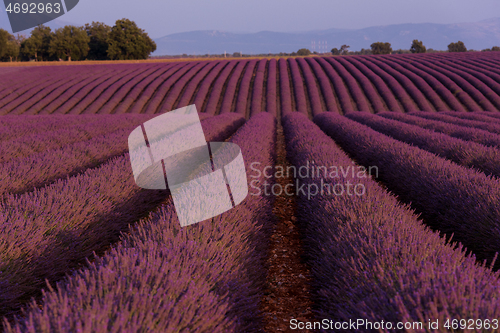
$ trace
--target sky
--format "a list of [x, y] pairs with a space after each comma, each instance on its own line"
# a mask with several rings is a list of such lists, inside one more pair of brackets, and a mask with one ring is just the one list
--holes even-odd
[[[407, 23], [437, 23], [446, 24], [451, 23], [474, 22], [500, 16], [500, 5], [498, 0], [249, 0], [95, 0], [81, 0], [74, 9], [60, 18], [63, 24], [83, 25], [97, 20], [112, 26], [117, 19], [126, 18], [133, 20], [153, 38], [157, 38], [174, 33], [198, 30], [216, 30], [232, 32], [254, 32], [263, 31], [292, 32], [318, 30], [334, 28], [349, 29], [356, 29], [374, 26]], [[8, 24], [3, 1], [0, 5], [0, 27], [6, 29]]]

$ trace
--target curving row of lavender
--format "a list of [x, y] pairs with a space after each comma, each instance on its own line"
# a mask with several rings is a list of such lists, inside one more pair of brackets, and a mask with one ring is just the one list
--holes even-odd
[[435, 120], [443, 122], [470, 128], [475, 128], [487, 131], [496, 134], [500, 134], [500, 125], [493, 123], [486, 123], [479, 121], [468, 119], [462, 119], [445, 114], [441, 113], [411, 112], [413, 113], [408, 113], [411, 115], [433, 120]]
[[[497, 301], [500, 288], [499, 274], [476, 264], [475, 257], [465, 256], [462, 245], [455, 249], [436, 233], [429, 230], [408, 207], [400, 204], [396, 198], [377, 183], [375, 179], [354, 176], [348, 168], [360, 169], [339, 147], [313, 123], [301, 114], [296, 113], [283, 117], [283, 123], [287, 146], [287, 156], [295, 167], [309, 167], [312, 161], [318, 166], [343, 168], [348, 171], [334, 178], [323, 172], [313, 178], [299, 178], [299, 185], [309, 189], [330, 186], [331, 194], [326, 191], [313, 197], [298, 193], [298, 217], [306, 247], [308, 263], [311, 268], [316, 317], [319, 322], [326, 317], [335, 322], [350, 322], [357, 318], [372, 322], [392, 323], [392, 328], [384, 331], [404, 331], [395, 327], [398, 322], [421, 322], [426, 326], [428, 318], [434, 318], [444, 324], [447, 318], [468, 319], [471, 313], [481, 316], [495, 318], [500, 314], [500, 307]], [[346, 132], [355, 125], [348, 121], [338, 125], [339, 116], [324, 113], [314, 118], [328, 133]], [[335, 194], [341, 191], [334, 187], [349, 183], [362, 187], [364, 193], [360, 196], [353, 194]], [[373, 331], [369, 327], [363, 326], [356, 329], [363, 332]], [[449, 332], [442, 324], [435, 332]], [[364, 137], [358, 144], [366, 144]], [[353, 144], [358, 141], [349, 136]]]
[[[76, 331], [80, 330], [134, 332], [140, 331], [157, 332], [180, 331], [213, 332], [241, 332], [256, 331], [264, 326], [258, 319], [262, 289], [266, 276], [265, 261], [272, 224], [272, 202], [268, 196], [248, 196], [242, 203], [233, 209], [209, 221], [183, 228], [179, 228], [173, 203], [169, 200], [159, 209], [133, 228], [130, 234], [122, 236], [121, 242], [104, 255], [56, 286], [44, 292], [41, 308], [35, 303], [31, 304], [23, 317], [18, 317], [14, 323], [4, 322], [5, 332], [48, 332], [56, 330]], [[249, 120], [230, 140], [240, 146], [248, 171], [250, 162], [258, 162], [264, 165], [274, 165], [274, 152], [276, 141], [276, 120], [270, 114], [260, 113]], [[262, 190], [266, 176], [262, 175], [254, 184]]]
[[[52, 130], [45, 130], [41, 132], [29, 133], [19, 136], [19, 133], [13, 133], [17, 136], [11, 140], [0, 141], [0, 150], [2, 153], [0, 156], [0, 163], [4, 163], [15, 158], [25, 157], [39, 152], [51, 150], [63, 147], [76, 142], [89, 140], [97, 136], [113, 132], [121, 129], [139, 125], [150, 118], [151, 116], [136, 114], [129, 114], [121, 117], [119, 123], [115, 117], [103, 116], [96, 118], [94, 117], [93, 121], [85, 123], [82, 118], [82, 123], [68, 124], [64, 126], [59, 126]], [[45, 121], [57, 118], [53, 116], [38, 118], [37, 128]], [[57, 117], [64, 122], [65, 118]], [[18, 121], [24, 119], [20, 118]]]
[[[195, 103], [200, 111], [215, 115], [222, 113], [237, 112], [249, 116], [263, 110], [275, 114], [278, 108], [284, 114], [294, 111], [308, 113], [311, 117], [327, 110], [343, 114], [357, 110], [375, 113], [386, 111], [401, 112], [426, 111], [498, 111], [500, 107], [500, 71], [496, 69], [498, 57], [494, 52], [484, 52], [465, 59], [461, 55], [435, 54], [292, 58], [250, 60], [224, 60], [162, 63], [92, 65], [72, 66], [48, 66], [36, 69], [32, 76], [43, 78], [36, 82], [25, 83], [27, 71], [11, 72], [3, 74], [5, 83], [0, 85], [0, 114], [28, 114], [137, 113], [156, 114]], [[281, 103], [275, 106], [274, 101]]]
[[[330, 113], [324, 113], [315, 117], [315, 122], [347, 152], [355, 160], [366, 167], [377, 165], [381, 181], [404, 202], [410, 204], [421, 216], [428, 225], [448, 235], [454, 234], [453, 240], [461, 242], [481, 260], [491, 262], [500, 248], [500, 205], [497, 199], [500, 195], [500, 180], [487, 176], [483, 173], [459, 165], [416, 147], [393, 139], [370, 128], [347, 118]], [[500, 266], [497, 261], [496, 266]]]
[[394, 119], [409, 124], [418, 126], [427, 129], [446, 134], [450, 136], [464, 140], [476, 142], [486, 146], [500, 147], [500, 136], [496, 134], [480, 129], [457, 125], [440, 121], [429, 119], [407, 114], [401, 114], [390, 112], [385, 112], [377, 114], [385, 118]]
[[445, 134], [421, 128], [421, 127], [400, 122], [364, 112], [354, 112], [346, 115], [348, 118], [368, 126], [377, 131], [398, 140], [418, 147], [450, 160], [461, 165], [476, 169], [481, 171], [488, 175], [500, 177], [500, 150], [493, 147], [487, 147], [472, 141], [466, 141], [451, 137]]
[[[136, 186], [130, 169], [128, 153], [114, 158], [95, 168], [74, 176], [60, 179], [53, 183], [45, 179], [43, 183], [36, 185], [46, 185], [35, 190], [17, 195], [4, 194], [0, 206], [2, 219], [0, 241], [0, 313], [5, 316], [17, 309], [44, 285], [45, 278], [51, 281], [62, 278], [70, 268], [90, 257], [93, 251], [100, 252], [106, 245], [116, 241], [120, 231], [129, 223], [133, 223], [153, 209], [166, 197], [168, 191], [145, 191]], [[202, 125], [208, 141], [223, 141], [231, 136], [245, 121], [241, 116], [232, 114], [204, 119]], [[125, 142], [130, 130], [120, 131], [106, 143], [119, 146]], [[62, 176], [67, 159], [55, 160], [53, 171]], [[109, 146], [101, 145], [96, 148], [107, 152], [102, 154], [108, 154]]]

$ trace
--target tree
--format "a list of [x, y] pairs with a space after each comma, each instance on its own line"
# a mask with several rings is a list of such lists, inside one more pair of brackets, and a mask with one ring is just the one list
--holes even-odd
[[375, 42], [377, 43], [373, 43], [369, 46], [371, 47], [372, 54], [391, 54], [392, 52], [391, 44], [387, 42], [386, 43], [380, 42]]
[[491, 51], [500, 51], [500, 47], [498, 46], [493, 46], [491, 49]]
[[16, 61], [19, 54], [19, 46], [15, 37], [14, 36], [9, 34], [7, 42], [5, 46], [5, 48], [4, 53], [0, 51], [3, 55], [0, 58], [1, 61], [8, 61], [12, 62], [15, 57]]
[[103, 23], [93, 21], [91, 25], [89, 23], [85, 24], [85, 29], [87, 34], [90, 39], [89, 44], [89, 49], [87, 59], [92, 60], [105, 60], [109, 59], [107, 54], [108, 46], [108, 36], [111, 31], [111, 27]]
[[52, 37], [51, 27], [40, 25], [35, 27], [31, 33], [31, 36], [22, 42], [20, 52], [24, 59], [30, 59], [34, 58], [36, 62], [37, 61], [44, 61], [50, 60], [49, 48]]
[[340, 55], [340, 51], [336, 48], [333, 48], [331, 51], [332, 55]]
[[448, 46], [448, 52], [466, 52], [467, 50], [467, 49], [462, 41], [459, 41], [455, 43], [450, 43]]
[[3, 29], [0, 29], [0, 58], [3, 58], [7, 52], [8, 45], [10, 33], [7, 31]]
[[78, 27], [69, 25], [56, 30], [49, 46], [49, 53], [54, 56], [60, 59], [69, 61], [74, 60], [83, 60], [88, 54], [90, 38], [87, 33], [84, 27]]
[[414, 40], [413, 41], [410, 50], [411, 53], [426, 53], [426, 48], [423, 44], [423, 42], [416, 39]]
[[300, 56], [307, 56], [311, 54], [311, 51], [310, 50], [306, 48], [302, 48], [297, 51], [297, 55]]
[[147, 59], [151, 52], [156, 51], [156, 44], [148, 35], [145, 31], [137, 27], [136, 23], [127, 19], [116, 20], [115, 26], [112, 27], [110, 32], [108, 35], [108, 42], [109, 46], [107, 52], [109, 58], [118, 60], [139, 59]]
[[351, 47], [345, 44], [341, 46], [340, 51], [339, 49], [340, 54], [348, 54], [349, 51], [347, 50]]

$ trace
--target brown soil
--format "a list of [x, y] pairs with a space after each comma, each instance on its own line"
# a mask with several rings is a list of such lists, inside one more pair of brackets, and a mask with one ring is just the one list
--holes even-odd
[[[274, 232], [271, 238], [268, 260], [269, 270], [261, 309], [264, 315], [265, 332], [308, 332], [308, 330], [292, 330], [290, 326], [290, 319], [296, 319], [302, 322], [313, 320], [311, 308], [312, 304], [310, 297], [310, 273], [308, 267], [302, 260], [303, 248], [295, 214], [296, 208], [296, 197], [283, 194], [276, 197], [273, 212], [277, 217], [278, 221]], [[277, 133], [278, 137], [277, 152], [277, 165], [288, 166], [282, 126], [279, 126]], [[277, 178], [276, 182], [283, 186], [294, 182], [293, 178]]]

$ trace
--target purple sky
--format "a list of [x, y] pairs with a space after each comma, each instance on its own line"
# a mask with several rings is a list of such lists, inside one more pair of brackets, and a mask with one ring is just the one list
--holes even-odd
[[[63, 25], [70, 23], [80, 25], [93, 21], [100, 21], [112, 25], [116, 20], [124, 17], [135, 21], [139, 26], [147, 31], [151, 37], [156, 38], [172, 33], [199, 30], [218, 30], [234, 32], [255, 32], [265, 30], [285, 32], [296, 31], [306, 31], [333, 28], [353, 29], [379, 25], [385, 25], [403, 23], [450, 23], [473, 22], [500, 16], [500, 8], [498, 0], [309, 0], [182, 0], [80, 0], [79, 4], [71, 11], [62, 17]], [[0, 4], [0, 27], [7, 29], [8, 25], [4, 5]]]

